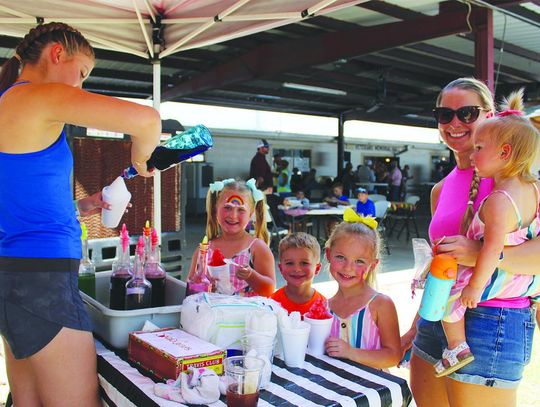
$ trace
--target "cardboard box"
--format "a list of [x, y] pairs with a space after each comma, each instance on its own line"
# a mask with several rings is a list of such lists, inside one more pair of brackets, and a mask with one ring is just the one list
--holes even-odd
[[203, 367], [212, 369], [218, 374], [223, 374], [223, 362], [226, 355], [226, 351], [216, 346], [182, 330], [171, 328], [167, 328], [149, 332], [133, 332], [129, 334], [128, 355], [129, 360], [140, 365], [144, 369], [161, 379], [175, 379], [184, 371], [192, 367], [197, 368]]

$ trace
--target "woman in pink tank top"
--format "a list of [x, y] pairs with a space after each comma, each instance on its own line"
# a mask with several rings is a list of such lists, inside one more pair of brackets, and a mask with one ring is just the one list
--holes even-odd
[[[481, 405], [498, 406], [513, 406], [516, 402], [516, 390], [522, 375], [523, 369], [530, 359], [530, 350], [534, 328], [534, 319], [528, 297], [502, 300], [495, 299], [481, 303], [477, 308], [468, 310], [465, 317], [467, 339], [475, 358], [473, 362], [446, 377], [435, 378], [433, 365], [440, 357], [447, 344], [441, 322], [430, 322], [419, 318], [401, 340], [406, 350], [414, 337], [411, 361], [411, 387], [417, 406], [477, 406]], [[451, 254], [461, 265], [474, 266], [482, 242], [467, 239], [461, 229], [462, 220], [466, 212], [477, 210], [480, 203], [492, 190], [493, 182], [489, 179], [480, 179], [474, 172], [470, 158], [473, 148], [472, 137], [478, 124], [492, 115], [495, 110], [491, 93], [484, 83], [472, 78], [460, 78], [448, 84], [440, 93], [434, 110], [443, 142], [453, 151], [457, 163], [456, 168], [433, 188], [431, 196], [432, 219], [429, 229], [430, 238], [434, 244], [444, 237], [437, 251]], [[536, 274], [540, 272], [536, 266], [540, 260], [540, 239], [534, 239], [519, 246], [504, 249], [504, 257], [500, 264], [508, 272], [524, 274]]]

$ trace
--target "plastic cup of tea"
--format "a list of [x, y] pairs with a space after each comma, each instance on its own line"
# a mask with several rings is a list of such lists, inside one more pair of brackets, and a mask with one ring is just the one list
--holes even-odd
[[280, 327], [280, 340], [282, 353], [285, 363], [289, 367], [303, 367], [311, 327], [307, 322], [301, 321], [297, 328], [286, 328]]
[[261, 380], [259, 388], [262, 389], [271, 381], [272, 366], [276, 341], [276, 337], [257, 334], [246, 334], [241, 339], [241, 343], [244, 356], [253, 351], [257, 358], [265, 360], [265, 365], [261, 376]]
[[228, 407], [256, 407], [258, 402], [259, 394], [259, 387], [261, 378], [261, 374], [264, 368], [265, 364], [264, 360], [256, 357], [244, 356], [233, 356], [225, 359], [224, 364], [225, 376], [227, 389], [226, 398]]
[[308, 343], [308, 347], [309, 353], [313, 355], [318, 356], [324, 355], [325, 351], [325, 344], [326, 340], [330, 335], [333, 319], [334, 318], [320, 319], [313, 319], [308, 317], [304, 315], [304, 321], [308, 323], [311, 327]]
[[131, 198], [131, 194], [128, 190], [122, 177], [117, 177], [112, 184], [103, 188], [102, 193], [102, 199], [110, 205], [110, 209], [102, 208], [102, 224], [106, 227], [113, 228], [117, 227], [124, 213]]

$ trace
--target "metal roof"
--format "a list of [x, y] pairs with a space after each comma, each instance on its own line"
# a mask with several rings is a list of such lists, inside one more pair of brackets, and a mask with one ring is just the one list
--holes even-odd
[[[187, 24], [177, 31], [169, 24], [163, 24], [162, 34], [170, 48], [181, 43], [180, 52], [173, 51], [161, 60], [162, 70], [161, 80], [163, 100], [333, 116], [345, 114], [347, 118], [426, 126], [436, 126], [430, 112], [440, 88], [459, 76], [475, 76], [475, 42], [469, 27], [474, 27], [476, 10], [493, 5], [494, 56], [497, 99], [518, 87], [525, 87], [528, 106], [540, 105], [540, 1], [510, 1], [506, 0], [474, 1], [389, 0], [385, 1], [302, 1], [302, 6], [312, 7], [326, 3], [325, 14], [284, 19], [279, 22], [264, 20], [255, 28], [255, 14], [292, 13], [290, 0], [215, 1], [201, 0], [197, 2], [138, 0], [134, 3], [152, 3], [163, 18], [183, 18], [199, 16], [200, 24]], [[114, 35], [115, 44], [136, 48], [138, 55], [101, 48], [116, 48], [106, 44], [107, 25], [86, 25], [73, 20], [72, 24], [88, 36], [98, 48], [96, 66], [84, 88], [109, 95], [148, 98], [152, 96], [152, 67], [149, 58], [140, 57], [151, 53], [136, 24], [124, 24], [130, 28]], [[88, 3], [98, 3], [101, 9], [91, 11], [104, 18], [136, 18], [133, 10], [114, 7], [131, 1], [95, 0], [82, 2], [57, 0], [20, 0], [16, 2], [0, 0], [0, 32], [11, 36], [0, 36], [0, 62], [11, 55], [18, 40], [12, 36], [22, 36], [32, 24], [5, 24], [13, 14], [5, 11], [6, 7], [28, 15], [63, 21], [89, 12]], [[216, 20], [209, 32], [200, 31], [203, 25], [225, 8], [244, 3], [228, 15], [232, 22]], [[151, 35], [150, 13], [141, 7], [143, 21]], [[190, 4], [206, 5], [197, 9], [180, 9]], [[236, 27], [236, 31], [228, 33], [227, 28]], [[252, 21], [243, 21], [248, 15], [252, 16]], [[216, 12], [210, 5], [222, 7]], [[272, 10], [263, 7], [276, 6]]]

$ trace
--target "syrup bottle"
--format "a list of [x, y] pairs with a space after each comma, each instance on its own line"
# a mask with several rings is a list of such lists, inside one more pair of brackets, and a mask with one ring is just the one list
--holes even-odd
[[156, 230], [153, 227], [150, 238], [150, 250], [145, 263], [144, 270], [146, 279], [152, 284], [152, 294], [151, 307], [160, 307], [165, 305], [165, 295], [166, 271], [160, 263], [160, 249], [158, 243], [158, 238]]
[[110, 308], [116, 310], [125, 310], [126, 283], [132, 278], [132, 267], [130, 261], [129, 234], [125, 225], [123, 223], [120, 236], [119, 255], [117, 259], [113, 262], [110, 283]]
[[144, 237], [141, 236], [138, 242], [135, 256], [133, 276], [126, 284], [125, 310], [130, 310], [148, 308], [151, 306], [152, 287], [149, 281], [144, 277]]
[[201, 292], [210, 292], [212, 286], [207, 276], [207, 262], [208, 248], [209, 246], [207, 237], [205, 236], [202, 241], [199, 245], [199, 253], [196, 270], [194, 274], [188, 279], [187, 283], [186, 296]]

